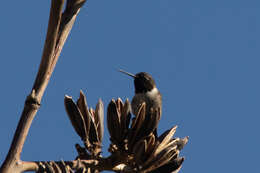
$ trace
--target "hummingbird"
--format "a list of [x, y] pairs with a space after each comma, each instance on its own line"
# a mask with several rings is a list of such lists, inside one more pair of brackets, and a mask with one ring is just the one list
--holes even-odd
[[[138, 114], [138, 110], [141, 104], [144, 102], [146, 103], [146, 115], [150, 113], [152, 107], [154, 109], [152, 110], [159, 109], [161, 116], [162, 106], [162, 97], [159, 90], [157, 88], [154, 80], [151, 75], [145, 72], [140, 72], [136, 74], [135, 75], [128, 72], [124, 71], [120, 69], [119, 71], [130, 76], [134, 78], [135, 95], [134, 96], [131, 102], [131, 106], [132, 112], [135, 116], [136, 115]], [[155, 135], [157, 136], [157, 131], [155, 131]]]

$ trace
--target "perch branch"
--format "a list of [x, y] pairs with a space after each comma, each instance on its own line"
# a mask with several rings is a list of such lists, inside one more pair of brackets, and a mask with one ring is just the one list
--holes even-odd
[[44, 162], [37, 161], [27, 162], [23, 162], [23, 171], [36, 171], [41, 172], [47, 170], [41, 170], [41, 165], [45, 165], [47, 164], [52, 165], [52, 163], [55, 163], [61, 169], [65, 169], [65, 167], [68, 167], [73, 170], [78, 170], [81, 168], [90, 168], [101, 171], [105, 170], [112, 171], [120, 171], [126, 173], [131, 172], [131, 173], [135, 172], [133, 169], [128, 166], [127, 166], [121, 161], [124, 161], [126, 156], [112, 155], [106, 158], [98, 158], [94, 159], [82, 160], [62, 161], [42, 161]]

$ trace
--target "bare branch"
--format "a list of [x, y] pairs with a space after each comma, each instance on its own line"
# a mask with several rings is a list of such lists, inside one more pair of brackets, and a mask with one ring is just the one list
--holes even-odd
[[52, 72], [51, 70], [52, 64], [54, 60], [54, 53], [60, 25], [64, 0], [57, 0], [55, 1], [53, 0], [51, 6], [49, 21], [47, 34], [45, 42], [44, 48], [40, 65], [38, 73], [35, 81], [33, 86], [33, 90], [35, 90], [37, 98], [38, 98], [40, 103], [40, 101], [47, 85]]
[[4, 173], [15, 172], [21, 172], [23, 169], [23, 162], [20, 161], [20, 156], [24, 143], [29, 131], [32, 122], [39, 108], [42, 97], [47, 86], [63, 46], [70, 31], [73, 25], [81, 6], [84, 4], [85, 0], [67, 0], [66, 9], [62, 15], [64, 0], [52, 0], [47, 34], [41, 61], [39, 69], [31, 92], [25, 101], [25, 105], [19, 122], [16, 131], [10, 148], [6, 158], [0, 169], [0, 172]]
[[[31, 171], [42, 172], [46, 171], [47, 167], [47, 165], [53, 167], [60, 167], [58, 168], [64, 171], [65, 167], [69, 167], [69, 169], [76, 171], [80, 169], [89, 168], [101, 171], [105, 170], [114, 171], [133, 172], [131, 173], [135, 172], [131, 167], [127, 166], [123, 163], [120, 162], [124, 160], [125, 159], [121, 160], [118, 158], [124, 158], [113, 155], [109, 157], [105, 158], [101, 158], [84, 160], [76, 159], [78, 160], [66, 161], [42, 161], [44, 162], [38, 161], [26, 162], [22, 162], [23, 168], [22, 166], [22, 171]], [[51, 163], [55, 163], [56, 164], [51, 164]]]

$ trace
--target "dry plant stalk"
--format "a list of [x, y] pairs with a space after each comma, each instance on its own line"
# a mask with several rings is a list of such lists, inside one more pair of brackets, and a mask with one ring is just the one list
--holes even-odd
[[31, 124], [40, 106], [41, 100], [45, 90], [47, 86], [58, 59], [63, 46], [70, 31], [73, 25], [77, 15], [80, 10], [81, 6], [84, 4], [85, 0], [67, 0], [65, 11], [62, 13], [63, 6], [64, 4], [64, 0], [52, 0], [51, 5], [49, 20], [48, 29], [43, 52], [41, 61], [39, 69], [31, 92], [26, 99], [23, 111], [19, 122], [13, 138], [11, 146], [5, 160], [0, 169], [0, 172], [5, 173], [22, 172], [28, 170], [35, 170], [32, 166], [25, 164], [20, 159], [20, 155]]
[[[184, 157], [179, 157], [179, 153], [188, 141], [188, 137], [182, 138], [173, 138], [177, 125], [171, 128], [158, 137], [152, 133], [157, 128], [161, 115], [161, 111], [157, 109], [146, 111], [146, 103], [140, 105], [137, 115], [133, 117], [131, 111], [131, 106], [128, 100], [124, 102], [119, 98], [116, 100], [112, 99], [109, 104], [107, 110], [107, 125], [110, 136], [111, 143], [109, 149], [111, 155], [105, 158], [101, 156], [104, 127], [104, 109], [103, 102], [99, 100], [95, 109], [88, 107], [86, 97], [82, 91], [80, 91], [80, 97], [75, 103], [71, 96], [65, 96], [64, 101], [66, 111], [74, 129], [81, 139], [83, 143], [83, 147], [78, 144], [75, 145], [78, 155], [75, 160], [67, 161], [21, 161], [20, 155], [31, 124], [40, 106], [41, 100], [57, 61], [63, 46], [73, 25], [77, 15], [86, 0], [67, 0], [65, 11], [62, 12], [64, 0], [52, 0], [48, 28], [45, 44], [39, 69], [31, 92], [26, 99], [23, 111], [19, 122], [10, 148], [5, 160], [0, 169], [0, 173], [7, 173], [31, 171], [35, 171], [39, 173], [65, 173], [76, 172], [97, 173], [106, 170], [127, 173], [155, 173], [159, 172], [170, 173], [177, 173], [180, 169], [184, 160]], [[146, 116], [151, 117], [147, 120]]]

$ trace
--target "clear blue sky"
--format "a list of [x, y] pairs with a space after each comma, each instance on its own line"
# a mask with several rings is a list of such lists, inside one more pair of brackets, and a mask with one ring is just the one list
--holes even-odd
[[[106, 106], [111, 98], [133, 98], [133, 81], [128, 77], [120, 73], [116, 69], [121, 68], [133, 73], [145, 71], [153, 75], [163, 96], [163, 114], [159, 126], [159, 134], [174, 125], [178, 125], [176, 136], [182, 137], [190, 135], [190, 141], [180, 154], [186, 157], [181, 173], [197, 172], [205, 173], [234, 172], [238, 173], [251, 172], [260, 172], [259, 162], [260, 148], [259, 126], [260, 118], [260, 15], [260, 0], [220, 0], [216, 1], [202, 0], [134, 0], [130, 1], [114, 0], [89, 0], [81, 10], [71, 34], [67, 41], [42, 101], [42, 105], [32, 125], [22, 153], [22, 160], [71, 160], [77, 156], [73, 144], [81, 142], [74, 132], [64, 109], [63, 100], [65, 94], [78, 98], [80, 89], [86, 92], [89, 105], [94, 107], [100, 97]], [[1, 99], [0, 104], [0, 162], [1, 164], [8, 150], [16, 126], [23, 107], [25, 98], [30, 92], [39, 64], [48, 22], [50, 1], [30, 1], [2, 1], [0, 8], [1, 23], [0, 34], [1, 61], [0, 66], [1, 83], [0, 88]], [[108, 155], [108, 133], [106, 129], [104, 141], [104, 156]]]

